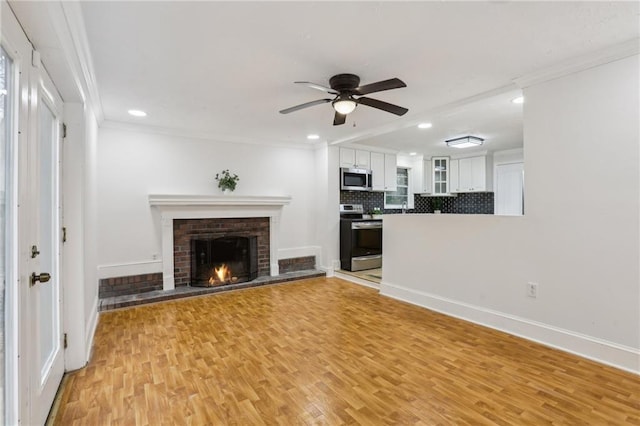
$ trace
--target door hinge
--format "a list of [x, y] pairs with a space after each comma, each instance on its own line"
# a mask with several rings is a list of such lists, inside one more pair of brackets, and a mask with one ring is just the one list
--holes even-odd
[[62, 123], [62, 137], [64, 140], [67, 136], [67, 127], [65, 123]]
[[68, 346], [67, 333], [64, 333], [63, 336], [63, 347], [65, 350]]
[[67, 240], [67, 229], [66, 227], [62, 227], [62, 241], [64, 244]]

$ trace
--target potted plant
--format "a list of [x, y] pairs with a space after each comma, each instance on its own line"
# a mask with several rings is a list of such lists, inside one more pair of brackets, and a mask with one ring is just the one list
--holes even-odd
[[382, 212], [381, 208], [377, 207], [374, 207], [371, 212], [372, 218], [375, 219], [381, 219], [382, 217]]
[[238, 174], [231, 174], [227, 168], [221, 172], [216, 174], [215, 178], [218, 182], [218, 186], [226, 195], [226, 193], [234, 191], [239, 180]]
[[433, 213], [438, 214], [442, 213], [441, 212], [442, 205], [442, 201], [441, 199], [436, 197], [431, 199], [431, 205], [433, 209]]

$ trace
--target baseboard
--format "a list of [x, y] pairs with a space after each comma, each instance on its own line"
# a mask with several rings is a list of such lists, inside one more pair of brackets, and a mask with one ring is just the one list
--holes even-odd
[[316, 265], [316, 269], [325, 272], [327, 278], [336, 276], [335, 275], [335, 269], [320, 265]]
[[98, 303], [99, 301], [97, 292], [91, 309], [89, 318], [88, 318], [86, 331], [85, 338], [85, 364], [89, 362], [91, 355], [92, 347], [95, 334], [97, 328], [98, 320]]
[[342, 273], [338, 271], [334, 271], [334, 276], [338, 278], [358, 284], [364, 286], [378, 290], [381, 288], [377, 283], [371, 281], [365, 280], [355, 276], [347, 274]]
[[640, 350], [556, 327], [546, 324], [450, 299], [389, 283], [382, 282], [380, 286], [380, 293], [385, 296], [426, 308], [443, 314], [461, 319], [504, 332], [611, 366], [636, 374], [640, 374]]
[[98, 265], [97, 270], [98, 279], [128, 276], [156, 273], [162, 273], [162, 260], [150, 260], [148, 261], [141, 261], [116, 264]]

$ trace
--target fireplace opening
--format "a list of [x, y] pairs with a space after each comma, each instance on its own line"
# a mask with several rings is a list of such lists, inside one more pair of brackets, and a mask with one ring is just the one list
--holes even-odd
[[210, 239], [191, 239], [191, 285], [203, 287], [226, 285], [254, 280], [258, 275], [257, 236], [225, 236], [220, 238]]

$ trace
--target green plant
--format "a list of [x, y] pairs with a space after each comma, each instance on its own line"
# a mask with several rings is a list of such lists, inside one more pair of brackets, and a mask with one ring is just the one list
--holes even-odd
[[381, 215], [382, 213], [382, 212], [381, 208], [377, 207], [375, 207], [371, 210], [370, 214], [373, 215]]
[[221, 172], [216, 174], [215, 178], [218, 183], [218, 187], [223, 190], [227, 190], [234, 191], [239, 180], [237, 173], [232, 175], [227, 168]]
[[434, 211], [439, 210], [441, 210], [442, 206], [442, 200], [439, 198], [432, 198], [431, 201], [431, 205]]

